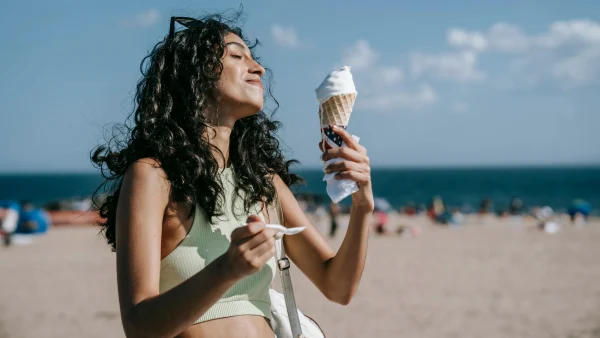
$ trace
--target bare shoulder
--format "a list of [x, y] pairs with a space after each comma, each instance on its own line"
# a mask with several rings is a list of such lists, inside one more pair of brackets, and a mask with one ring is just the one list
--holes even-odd
[[132, 163], [127, 169], [124, 176], [120, 191], [119, 206], [117, 213], [120, 219], [147, 214], [148, 209], [161, 211], [161, 215], [154, 215], [162, 220], [163, 213], [170, 200], [170, 185], [165, 172], [161, 167], [158, 161], [150, 158], [142, 158]]
[[142, 158], [133, 162], [126, 171], [135, 177], [142, 176], [147, 179], [162, 181], [168, 184], [167, 176], [165, 172], [162, 168], [160, 163], [156, 159], [150, 158]]
[[277, 188], [280, 184], [281, 185], [287, 186], [283, 180], [279, 175], [280, 174], [274, 174], [273, 179], [273, 181]]
[[150, 158], [142, 158], [132, 163], [127, 170], [124, 176], [124, 184], [136, 186], [141, 186], [162, 192], [168, 193], [170, 189], [170, 184], [167, 175], [157, 160]]
[[289, 191], [291, 191], [290, 190], [288, 186], [285, 182], [279, 175], [280, 174], [274, 174], [273, 177], [273, 182], [278, 192], [282, 189]]

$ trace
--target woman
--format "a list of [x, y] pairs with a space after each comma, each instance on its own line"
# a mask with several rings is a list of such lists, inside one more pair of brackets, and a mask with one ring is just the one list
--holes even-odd
[[[285, 226], [309, 226], [301, 235], [286, 237], [284, 243], [289, 257], [329, 300], [347, 305], [357, 290], [365, 262], [369, 219], [373, 208], [369, 162], [364, 148], [356, 143], [345, 130], [337, 130], [351, 148], [330, 150], [323, 154], [323, 160], [341, 156], [345, 160], [330, 166], [327, 171], [339, 172], [339, 179], [352, 179], [359, 183], [361, 189], [353, 195], [352, 215], [346, 237], [338, 253], [334, 252], [307, 219], [289, 188], [301, 179], [288, 170], [293, 161], [285, 161], [274, 134], [278, 127], [263, 111], [263, 77], [265, 70], [255, 59], [239, 28], [230, 27], [219, 15], [202, 19], [172, 18], [170, 34], [155, 47], [142, 64], [146, 66], [136, 92], [135, 123], [118, 149], [111, 149], [112, 142], [95, 150], [91, 159], [106, 173], [107, 183], [115, 187], [100, 207], [104, 235], [116, 253], [119, 297], [122, 321], [127, 337], [272, 337], [268, 290], [275, 274], [273, 233], [265, 227], [262, 217], [265, 203], [272, 203], [277, 196], [281, 202]], [[186, 28], [175, 33], [174, 26], [177, 21]]]

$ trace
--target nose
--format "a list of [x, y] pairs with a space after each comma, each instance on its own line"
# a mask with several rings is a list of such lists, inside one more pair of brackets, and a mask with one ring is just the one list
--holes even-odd
[[256, 61], [254, 60], [252, 60], [252, 64], [249, 69], [249, 71], [250, 73], [259, 75], [261, 77], [263, 76], [265, 72], [265, 68]]

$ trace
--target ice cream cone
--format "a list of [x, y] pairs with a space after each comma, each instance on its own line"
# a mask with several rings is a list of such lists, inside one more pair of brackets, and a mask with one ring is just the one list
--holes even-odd
[[[345, 129], [348, 125], [355, 101], [357, 93], [349, 66], [344, 66], [338, 71], [334, 71], [327, 75], [327, 76], [315, 91], [319, 105], [319, 112], [321, 135], [321, 146], [323, 151], [346, 146], [343, 136], [337, 133], [332, 126], [339, 126]], [[327, 193], [335, 204], [347, 197], [359, 190], [358, 184], [354, 181], [347, 179], [337, 180], [335, 172], [326, 172], [323, 178], [327, 183]], [[325, 162], [324, 167], [343, 160], [338, 157], [329, 159]], [[358, 143], [358, 137], [352, 136], [353, 139]]]
[[345, 94], [333, 96], [331, 97], [320, 105], [319, 113], [320, 121], [322, 126], [329, 126], [333, 125], [344, 126], [344, 127], [348, 125], [357, 93], [351, 93], [349, 94]]

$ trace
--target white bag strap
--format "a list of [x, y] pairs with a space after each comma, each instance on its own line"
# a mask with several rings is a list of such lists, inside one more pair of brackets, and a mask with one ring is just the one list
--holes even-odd
[[301, 327], [294, 295], [291, 277], [289, 267], [290, 269], [290, 262], [285, 254], [283, 242], [283, 238], [282, 236], [276, 240], [277, 251], [278, 253], [277, 262], [287, 310], [293, 337], [301, 338], [305, 336], [302, 333]]
[[[285, 253], [283, 238], [283, 234], [279, 234], [276, 238], [276, 252], [277, 264], [279, 271], [284, 298], [292, 332], [294, 338], [301, 338], [305, 337], [302, 332], [293, 290], [292, 282], [289, 268], [291, 266], [290, 262]], [[282, 209], [278, 197], [275, 197], [274, 204], [267, 209], [269, 223], [274, 223], [284, 225], [284, 221], [282, 213]]]

